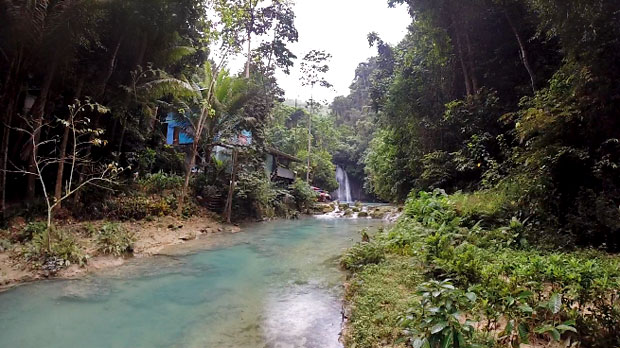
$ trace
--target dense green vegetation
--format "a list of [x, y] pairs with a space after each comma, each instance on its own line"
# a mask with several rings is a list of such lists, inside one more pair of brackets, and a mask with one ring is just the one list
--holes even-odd
[[[135, 177], [151, 188], [164, 188], [174, 193], [180, 210], [184, 209], [184, 198], [193, 187], [220, 185], [215, 180], [199, 185], [191, 174], [197, 168], [204, 172], [222, 169], [222, 165], [212, 167], [211, 151], [215, 145], [225, 145], [241, 131], [250, 131], [253, 136], [252, 145], [244, 156], [244, 170], [259, 171], [259, 165], [245, 165], [261, 158], [265, 154], [264, 130], [269, 124], [269, 114], [282, 95], [273, 75], [278, 68], [288, 72], [295, 57], [285, 45], [298, 39], [291, 4], [284, 2], [163, 0], [146, 3], [139, 1], [43, 1], [21, 2], [5, 1], [0, 4], [2, 64], [1, 101], [3, 122], [1, 208], [4, 219], [19, 214], [44, 202], [56, 213], [62, 206], [79, 214], [96, 211], [89, 204], [102, 204], [124, 192], [131, 191]], [[167, 146], [162, 131], [170, 113], [177, 115], [186, 132], [197, 140], [187, 148]], [[245, 71], [238, 76], [228, 72], [223, 62], [247, 46], [250, 54]], [[85, 187], [89, 196], [101, 198], [84, 200], [81, 184], [91, 179], [99, 186]], [[144, 181], [169, 178], [168, 186]], [[178, 176], [185, 176], [179, 187]], [[201, 154], [202, 160], [196, 161], [196, 154]], [[225, 191], [228, 185], [224, 184], [219, 190]]]
[[[78, 239], [83, 232], [98, 253], [122, 256], [132, 252], [137, 236], [118, 222], [219, 213], [225, 222], [294, 216], [310, 211], [317, 197], [311, 185], [330, 191], [337, 190], [336, 166], [344, 168], [353, 183], [363, 183], [369, 197], [405, 205], [396, 225], [353, 247], [341, 260], [351, 277], [347, 293], [350, 309], [346, 340], [349, 347], [412, 346], [417, 348], [540, 345], [561, 341], [564, 347], [620, 347], [620, 309], [617, 303], [620, 278], [620, 241], [620, 3], [616, 0], [387, 0], [387, 4], [409, 12], [412, 21], [403, 40], [392, 46], [374, 32], [366, 37], [378, 53], [357, 67], [349, 95], [336, 97], [328, 109], [313, 98], [318, 89], [331, 87], [328, 77], [330, 53], [311, 49], [300, 61], [300, 87], [312, 91], [304, 107], [289, 106], [275, 76], [279, 72], [289, 74], [297, 57], [288, 47], [298, 39], [292, 2], [284, 0], [36, 0], [28, 1], [0, 0], [0, 214], [0, 251], [11, 249], [15, 257], [51, 274], [64, 267], [89, 261]], [[285, 181], [265, 167], [267, 155], [279, 152], [286, 160]], [[62, 220], [109, 220], [80, 232], [63, 225]], [[346, 215], [381, 217], [381, 210], [365, 211], [343, 205]], [[233, 71], [226, 67], [231, 58], [245, 55], [243, 71]], [[180, 133], [192, 142], [179, 144]]]
[[[26, 259], [42, 263], [51, 262], [61, 266], [84, 261], [72, 236], [78, 232], [63, 228], [62, 219], [129, 221], [172, 215], [181, 218], [212, 211], [232, 220], [293, 217], [310, 208], [316, 196], [307, 183], [299, 180], [292, 185], [271, 180], [263, 165], [270, 147], [282, 146], [296, 155], [307, 157], [308, 149], [290, 140], [287, 144], [275, 143], [274, 131], [280, 124], [277, 115], [284, 94], [274, 77], [277, 70], [288, 74], [296, 57], [286, 46], [298, 40], [291, 3], [286, 1], [176, 0], [139, 1], [37, 0], [38, 1], [0, 1], [0, 108], [2, 121], [0, 175], [0, 209], [3, 227], [17, 227], [0, 230], [1, 249], [26, 250], [18, 253]], [[329, 129], [329, 137], [315, 139], [311, 171], [313, 183], [332, 189], [336, 186], [333, 176], [334, 166], [322, 143], [335, 137], [331, 125], [318, 118], [314, 135]], [[119, 255], [132, 250], [133, 235], [111, 222], [96, 232], [99, 252]], [[167, 122], [175, 122], [192, 141], [188, 144], [169, 144], [173, 134], [166, 134]], [[230, 72], [226, 64], [244, 50], [248, 61], [241, 73]], [[238, 135], [250, 132], [251, 143], [242, 147], [237, 141]], [[22, 232], [19, 221], [37, 221], [46, 218], [46, 223], [29, 224]], [[300, 176], [308, 171], [304, 165], [299, 167]], [[218, 145], [221, 155], [214, 155]]]
[[366, 187], [384, 200], [402, 202], [412, 190], [442, 188], [449, 192], [483, 190], [485, 197], [495, 202], [497, 218], [509, 219], [515, 215], [542, 234], [553, 234], [561, 244], [602, 247], [614, 251], [619, 249], [619, 222], [618, 149], [619, 72], [617, 64], [620, 47], [619, 3], [612, 0], [435, 1], [415, 0], [393, 0], [390, 4], [406, 4], [413, 19], [406, 37], [396, 46], [385, 44], [377, 34], [369, 34], [369, 42], [377, 47], [379, 55], [360, 65], [349, 96], [337, 98], [332, 105], [333, 111], [362, 133], [366, 122], [375, 122], [379, 125], [371, 142], [352, 142], [357, 162], [366, 162]]
[[[588, 347], [611, 347], [619, 345], [620, 311], [617, 300], [620, 283], [620, 259], [595, 250], [568, 252], [541, 249], [528, 243], [527, 232], [522, 223], [514, 219], [507, 225], [483, 227], [483, 222], [472, 220], [471, 215], [457, 212], [457, 200], [436, 189], [433, 193], [412, 194], [405, 205], [404, 214], [393, 228], [379, 233], [369, 242], [362, 243], [351, 249], [342, 259], [343, 266], [353, 272], [347, 294], [350, 307], [348, 347], [379, 347], [396, 343], [409, 343], [416, 347], [518, 346], [522, 343], [540, 346], [559, 341], [566, 345], [577, 344]], [[479, 211], [475, 206], [469, 206], [472, 212]]]

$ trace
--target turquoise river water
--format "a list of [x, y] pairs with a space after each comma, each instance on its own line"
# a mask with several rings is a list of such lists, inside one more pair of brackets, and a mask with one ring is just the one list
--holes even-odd
[[374, 228], [382, 223], [363, 219], [335, 219], [305, 218], [298, 220], [250, 224], [237, 234], [219, 234], [171, 249], [165, 255], [131, 260], [121, 267], [77, 280], [44, 281], [18, 287], [0, 294], [0, 347], [213, 347], [338, 348], [342, 320], [341, 307], [343, 273], [338, 268], [338, 256], [360, 238], [358, 231], [365, 227]]

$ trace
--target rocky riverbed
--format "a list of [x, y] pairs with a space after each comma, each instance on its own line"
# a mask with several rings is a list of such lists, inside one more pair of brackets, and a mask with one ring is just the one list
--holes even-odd
[[326, 218], [362, 218], [382, 220], [393, 222], [402, 214], [402, 207], [387, 204], [365, 203], [360, 202], [350, 203], [342, 203], [335, 201], [334, 202], [324, 203], [320, 203], [315, 206], [314, 214]]

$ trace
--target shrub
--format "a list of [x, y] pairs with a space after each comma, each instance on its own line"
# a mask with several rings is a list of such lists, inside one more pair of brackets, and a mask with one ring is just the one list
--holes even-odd
[[179, 174], [183, 173], [185, 160], [183, 153], [177, 151], [171, 146], [165, 145], [165, 146], [155, 149], [148, 148], [140, 152], [133, 158], [129, 160], [130, 164], [138, 169], [141, 175], [157, 172], [175, 173]]
[[[47, 233], [43, 230], [36, 231], [32, 236], [32, 240], [22, 247], [21, 255], [28, 260], [32, 262], [35, 268], [40, 268], [54, 273], [60, 269], [73, 264], [84, 265], [87, 261], [87, 257], [83, 254], [82, 250], [74, 237], [68, 233], [52, 229]], [[51, 250], [47, 250], [49, 234], [52, 236]]]
[[[174, 213], [177, 208], [177, 199], [175, 195], [171, 194], [163, 196], [158, 195], [148, 196], [136, 193], [131, 195], [124, 195], [124, 194], [104, 202], [101, 209], [101, 217], [120, 220], [141, 220], [151, 215], [156, 216], [166, 216]], [[191, 215], [196, 211], [195, 206], [191, 200], [188, 200], [187, 208], [183, 210], [184, 215]]]
[[359, 269], [370, 264], [377, 264], [383, 261], [385, 257], [385, 252], [382, 244], [376, 241], [371, 242], [365, 242], [359, 243], [349, 249], [345, 255], [341, 259], [341, 266], [346, 269], [349, 270]]
[[81, 265], [86, 263], [86, 259], [82, 252], [80, 247], [75, 238], [67, 233], [61, 233], [59, 238], [52, 243], [52, 254], [57, 258], [65, 261], [66, 267], [72, 263], [76, 263]]
[[451, 155], [444, 151], [434, 151], [436, 152], [429, 153], [423, 156], [422, 160], [423, 170], [419, 178], [419, 184], [423, 187], [433, 188], [448, 187], [455, 176], [457, 176], [456, 169]]
[[111, 254], [117, 256], [127, 253], [133, 252], [133, 244], [135, 241], [135, 236], [129, 232], [121, 225], [117, 223], [105, 223], [99, 231], [97, 238], [98, 250], [105, 254]]
[[316, 200], [316, 194], [308, 184], [308, 183], [298, 178], [294, 182], [290, 187], [290, 191], [294, 198], [298, 209], [301, 211], [305, 210], [309, 208], [313, 205]]
[[47, 224], [44, 222], [30, 222], [19, 232], [14, 237], [15, 241], [23, 243], [32, 240], [35, 235], [42, 234], [47, 230]]
[[179, 192], [183, 184], [183, 177], [176, 175], [171, 175], [160, 172], [155, 174], [149, 174], [144, 178], [138, 181], [138, 184], [141, 188], [144, 191], [151, 194], [160, 193], [171, 190]]
[[404, 215], [415, 219], [424, 225], [430, 227], [437, 227], [443, 224], [449, 224], [455, 226], [460, 224], [460, 219], [457, 215], [453, 207], [450, 203], [446, 194], [443, 190], [436, 189], [431, 193], [422, 191], [416, 194], [412, 192], [406, 202], [404, 210]]
[[444, 347], [467, 348], [471, 346], [474, 330], [473, 322], [464, 320], [464, 312], [471, 309], [476, 299], [476, 295], [470, 291], [466, 293], [454, 287], [449, 280], [438, 281], [432, 280], [419, 285], [417, 293], [421, 297], [422, 313], [417, 308], [408, 314], [400, 324], [408, 329], [408, 335], [411, 335], [414, 347]]
[[11, 244], [10, 240], [3, 238], [0, 237], [0, 252], [3, 252], [10, 249], [11, 248]]
[[[405, 208], [405, 213], [390, 231], [378, 234], [373, 242], [353, 246], [342, 259], [343, 266], [354, 272], [354, 276], [373, 270], [380, 272], [391, 257], [409, 257], [412, 274], [422, 269], [427, 282], [423, 284], [418, 295], [429, 298], [421, 314], [418, 306], [401, 314], [408, 338], [416, 346], [433, 346], [453, 342], [451, 346], [472, 345], [476, 343], [512, 346], [527, 344], [531, 340], [558, 341], [570, 338], [572, 343], [578, 341], [589, 347], [606, 347], [618, 345], [617, 329], [620, 325], [620, 306], [616, 303], [620, 284], [620, 258], [592, 250], [572, 252], [533, 248], [525, 238], [527, 231], [524, 225], [515, 217], [503, 226], [487, 228], [478, 222], [469, 228], [454, 208], [454, 199], [439, 192], [410, 195]], [[473, 331], [471, 325], [464, 323], [464, 318], [477, 321], [477, 331]], [[501, 320], [506, 320], [505, 329], [499, 334], [496, 329]], [[359, 318], [358, 326], [368, 325], [369, 318]], [[371, 288], [377, 284], [361, 284], [362, 291]], [[468, 289], [468, 294], [455, 288]]]
[[123, 194], [106, 201], [103, 204], [102, 210], [103, 216], [113, 219], [124, 220], [134, 219], [139, 220], [144, 218], [149, 215], [149, 199], [142, 195], [132, 195], [128, 196]]

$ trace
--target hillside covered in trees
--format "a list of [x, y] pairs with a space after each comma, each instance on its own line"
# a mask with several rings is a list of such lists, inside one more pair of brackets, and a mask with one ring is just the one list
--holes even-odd
[[[493, 219], [517, 217], [529, 223], [540, 237], [547, 237], [561, 244], [601, 247], [616, 251], [620, 247], [619, 172], [618, 116], [620, 99], [618, 60], [620, 27], [618, 18], [619, 4], [614, 1], [412, 1], [391, 1], [406, 4], [413, 20], [406, 37], [397, 45], [391, 47], [371, 32], [368, 37], [370, 44], [377, 47], [378, 55], [359, 65], [349, 96], [335, 98], [332, 108], [338, 119], [352, 126], [359, 135], [349, 151], [359, 163], [365, 163], [366, 188], [384, 200], [403, 202], [412, 191], [440, 188], [450, 192], [477, 192], [467, 199], [483, 205], [482, 217]], [[370, 122], [372, 126], [372, 140], [367, 136]]]
[[[205, 319], [223, 318], [213, 336], [234, 346], [239, 338], [274, 345], [265, 335], [289, 333], [286, 318], [268, 321], [265, 316], [288, 314], [310, 339], [350, 348], [371, 347], [620, 347], [620, 45], [620, 0], [379, 0], [411, 21], [399, 43], [369, 29], [365, 34], [373, 56], [348, 51], [349, 61], [360, 61], [347, 94], [321, 101], [321, 92], [336, 94], [331, 79], [333, 55], [319, 47], [299, 46], [297, 4], [288, 0], [0, 0], [0, 291], [19, 282], [58, 276], [102, 261], [113, 268], [133, 256], [158, 254], [163, 247], [217, 236], [194, 255], [174, 257], [158, 274], [145, 272], [155, 302], [170, 304], [171, 315], [158, 313], [157, 320], [174, 318], [202, 325], [195, 342], [204, 342]], [[82, 321], [82, 299], [120, 296], [108, 288], [99, 295], [39, 293], [41, 301], [27, 301], [31, 293], [0, 294], [0, 303], [37, 305], [48, 300]], [[17, 322], [0, 313], [0, 329], [28, 319], [34, 310], [14, 312]], [[46, 332], [45, 325], [33, 325], [33, 336], [17, 333], [8, 339], [13, 345]], [[113, 282], [135, 300], [135, 278]], [[178, 329], [168, 321], [160, 335], [177, 344]], [[154, 305], [138, 301], [137, 318], [148, 327], [143, 309]], [[346, 185], [351, 199], [332, 196]], [[251, 233], [233, 237], [223, 232], [240, 232], [240, 224]], [[318, 35], [325, 18], [314, 18]], [[342, 335], [331, 332], [342, 319]], [[301, 92], [308, 100], [289, 99]], [[321, 42], [343, 38], [334, 34]]]

